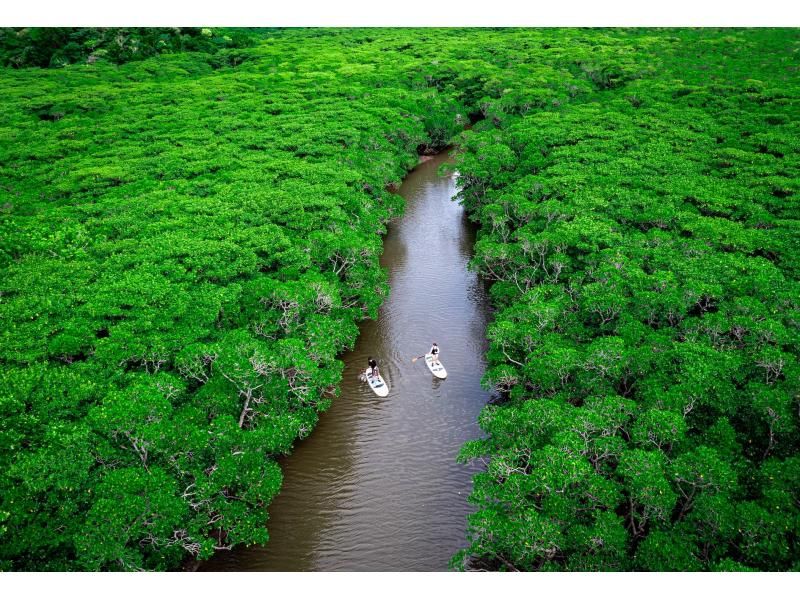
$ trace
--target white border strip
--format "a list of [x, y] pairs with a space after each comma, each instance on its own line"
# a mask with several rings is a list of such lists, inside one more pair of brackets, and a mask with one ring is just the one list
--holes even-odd
[[764, 573], [691, 574], [671, 573], [606, 573], [602, 574], [576, 573], [289, 573], [176, 573], [94, 574], [78, 573], [25, 574], [5, 573], [0, 576], [0, 589], [19, 595], [57, 594], [61, 596], [136, 598], [147, 596], [237, 597], [266, 596], [349, 598], [456, 596], [460, 598], [488, 598], [494, 596], [553, 597], [580, 596], [595, 598], [673, 598], [677, 596], [710, 595], [741, 598], [770, 594], [781, 596], [794, 595], [789, 588], [796, 587], [796, 574]]
[[481, 0], [343, 0], [326, 2], [321, 0], [137, 0], [126, 2], [103, 0], [25, 0], [21, 2], [6, 1], [0, 14], [0, 26], [210, 26], [333, 26], [337, 27], [374, 26], [572, 26], [611, 26], [800, 27], [800, 3], [787, 0], [762, 0], [746, 2], [739, 0], [672, 0], [665, 2], [642, 0]]

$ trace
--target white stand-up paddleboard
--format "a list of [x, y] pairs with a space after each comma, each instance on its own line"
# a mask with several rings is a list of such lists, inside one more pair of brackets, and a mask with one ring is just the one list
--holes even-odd
[[425, 362], [429, 369], [435, 377], [442, 379], [446, 378], [447, 374], [445, 369], [441, 363], [433, 364], [433, 356], [430, 354], [425, 354]]
[[380, 375], [373, 377], [369, 375], [371, 370], [369, 367], [364, 374], [369, 385], [375, 393], [377, 395], [380, 397], [384, 397], [388, 396], [389, 390], [388, 384], [384, 380]]

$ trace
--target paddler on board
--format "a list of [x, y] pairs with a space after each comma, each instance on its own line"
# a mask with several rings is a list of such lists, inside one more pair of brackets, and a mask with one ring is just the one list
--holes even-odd
[[438, 346], [436, 342], [433, 342], [431, 347], [429, 353], [432, 357], [431, 361], [435, 365], [439, 365], [439, 355], [440, 351]]
[[379, 372], [377, 362], [371, 355], [368, 359], [368, 365], [370, 369], [368, 376], [375, 377], [379, 376]]

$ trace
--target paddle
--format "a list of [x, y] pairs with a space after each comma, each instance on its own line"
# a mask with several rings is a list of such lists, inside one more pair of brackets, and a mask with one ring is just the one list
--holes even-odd
[[421, 355], [423, 356], [420, 356], [412, 358], [412, 363], [414, 363], [419, 359], [425, 357], [425, 355]]

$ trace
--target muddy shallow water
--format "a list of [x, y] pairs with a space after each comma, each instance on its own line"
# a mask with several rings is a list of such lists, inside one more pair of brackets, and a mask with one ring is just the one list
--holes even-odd
[[[466, 515], [474, 509], [466, 501], [476, 467], [456, 464], [456, 456], [464, 441], [481, 436], [476, 416], [489, 397], [479, 384], [484, 370], [485, 334], [489, 308], [483, 285], [466, 267], [473, 251], [474, 233], [461, 207], [450, 199], [456, 192], [454, 177], [440, 177], [436, 171], [448, 158], [443, 154], [420, 164], [404, 181], [399, 192], [406, 200], [405, 215], [390, 224], [380, 264], [388, 270], [391, 292], [376, 321], [363, 322], [355, 349], [341, 356], [346, 364], [340, 395], [307, 440], [297, 442], [295, 451], [282, 462], [285, 478], [281, 492], [270, 507], [269, 544], [221, 554], [200, 569], [215, 571], [445, 571], [454, 552], [465, 545]], [[378, 398], [358, 377], [370, 355], [375, 357], [391, 389], [387, 398]], [[439, 343], [448, 379], [435, 380], [421, 359], [412, 365], [412, 358], [426, 352], [433, 340]]]

